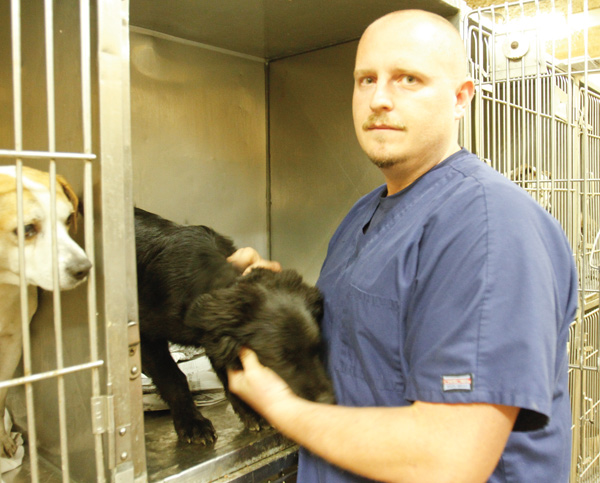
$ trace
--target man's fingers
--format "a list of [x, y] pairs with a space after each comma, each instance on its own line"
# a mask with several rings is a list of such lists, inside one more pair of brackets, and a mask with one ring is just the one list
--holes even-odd
[[233, 264], [238, 270], [243, 271], [249, 266], [257, 262], [261, 258], [256, 250], [250, 247], [245, 247], [239, 249], [230, 256], [227, 260], [228, 262]]
[[243, 275], [247, 275], [253, 268], [257, 268], [259, 267], [269, 269], [276, 272], [282, 271], [279, 262], [263, 259], [255, 249], [250, 247], [245, 247], [239, 249], [226, 259], [227, 261], [233, 265], [238, 271], [243, 272]]
[[281, 272], [282, 268], [279, 262], [262, 259], [249, 266], [244, 270], [243, 275], [247, 275], [255, 268], [265, 268], [275, 272]]
[[250, 390], [249, 382], [246, 375], [248, 370], [251, 370], [260, 367], [260, 363], [255, 352], [245, 347], [242, 347], [239, 353], [239, 358], [242, 365], [242, 370], [228, 369], [229, 389], [234, 393], [240, 395]]
[[260, 365], [258, 358], [255, 352], [250, 349], [246, 347], [242, 347], [240, 351], [239, 356], [241, 362], [244, 369], [245, 370], [251, 367], [251, 366], [255, 366]]

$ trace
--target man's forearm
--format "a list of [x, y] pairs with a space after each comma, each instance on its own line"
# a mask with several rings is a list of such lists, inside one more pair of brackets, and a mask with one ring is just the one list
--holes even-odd
[[[317, 455], [334, 464], [367, 477], [383, 481], [419, 482], [484, 482], [496, 466], [512, 424], [502, 410], [489, 405], [460, 405], [452, 406], [417, 403], [411, 406], [394, 408], [354, 408], [313, 403], [296, 397], [272, 406], [267, 416], [275, 427], [287, 436]], [[463, 413], [465, 418], [462, 434], [456, 432], [457, 412]], [[500, 423], [485, 424], [490, 417]]]
[[240, 355], [245, 371], [230, 371], [230, 388], [270, 421], [272, 425], [284, 434], [320, 457], [343, 468], [370, 478], [385, 481], [420, 482], [418, 483], [454, 481], [462, 483], [485, 481], [497, 464], [518, 413], [518, 408], [485, 404], [437, 404], [417, 402], [410, 406], [387, 408], [383, 407], [355, 408], [314, 403], [297, 397], [273, 371], [259, 364], [254, 353], [246, 350]]
[[[278, 430], [310, 451], [338, 466], [364, 476], [383, 481], [429, 481], [419, 477], [415, 469], [428, 457], [422, 452], [415, 455], [401, 449], [398, 444], [398, 435], [394, 435], [387, 418], [397, 417], [398, 408], [354, 408], [317, 404], [298, 398], [273, 406], [267, 417]], [[381, 426], [389, 428], [384, 434], [376, 434]], [[444, 480], [436, 479], [432, 473], [432, 481], [440, 482]], [[409, 432], [407, 427], [404, 432]]]

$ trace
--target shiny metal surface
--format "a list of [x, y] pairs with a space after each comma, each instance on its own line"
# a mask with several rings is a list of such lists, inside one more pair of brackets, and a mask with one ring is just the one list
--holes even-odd
[[[26, 164], [43, 169], [54, 168], [69, 179], [85, 202], [85, 238], [80, 230], [78, 240], [93, 255], [95, 274], [89, 285], [60, 295], [60, 341], [55, 341], [53, 296], [45, 292], [31, 328], [31, 373], [53, 376], [30, 382], [39, 455], [32, 470], [29, 458], [13, 475], [3, 475], [6, 482], [37, 481], [134, 481], [245, 481], [246, 474], [262, 474], [293, 462], [296, 448], [273, 430], [257, 434], [246, 432], [226, 404], [205, 410], [220, 434], [216, 447], [207, 449], [178, 444], [168, 413], [143, 416], [139, 386], [139, 353], [131, 207], [134, 203], [181, 223], [207, 224], [232, 237], [239, 246], [251, 245], [267, 256], [270, 236], [268, 221], [272, 201], [274, 257], [315, 279], [330, 233], [356, 196], [379, 181], [377, 170], [370, 170], [351, 140], [348, 86], [354, 46], [345, 44], [268, 64], [264, 61], [355, 40], [371, 19], [397, 8], [420, 6], [449, 16], [457, 11], [455, 0], [296, 1], [260, 0], [187, 1], [133, 0], [131, 7], [132, 24], [161, 34], [135, 28], [128, 36], [128, 1], [110, 0], [83, 2], [45, 2], [54, 9], [45, 16], [42, 2], [11, 1], [22, 9], [11, 25], [11, 5], [0, 1], [0, 160], [12, 163], [21, 154]], [[110, 397], [107, 432], [94, 435], [90, 405], [93, 397]], [[16, 422], [26, 427], [24, 386], [20, 384], [11, 394]], [[11, 63], [11, 30], [21, 27], [22, 58]], [[22, 111], [13, 104], [15, 94], [23, 99]], [[330, 76], [324, 89], [318, 75]], [[90, 26], [91, 32], [80, 28], [80, 22]], [[272, 182], [273, 200], [267, 197]], [[62, 464], [64, 474], [54, 468]]]
[[353, 42], [270, 63], [270, 153], [272, 204], [272, 255], [285, 266], [298, 269], [310, 282], [315, 282], [326, 253], [328, 242], [336, 227], [356, 200], [383, 182], [383, 177], [362, 151], [355, 136], [351, 110], [354, 58], [357, 44]]
[[221, 0], [217, 2], [176, 0], [166, 2], [162, 0], [132, 0], [131, 5], [131, 24], [186, 39], [265, 59], [275, 59], [357, 39], [368, 24], [380, 16], [394, 10], [408, 8], [423, 8], [447, 16], [457, 14], [459, 2], [455, 0], [308, 0], [246, 0]]
[[[351, 107], [354, 64], [357, 42], [347, 42], [327, 48], [269, 62], [269, 118], [271, 201], [270, 221], [272, 258], [281, 262], [284, 266], [297, 269], [310, 282], [316, 282], [331, 236], [352, 205], [361, 197], [384, 182], [381, 172], [371, 163], [358, 144], [354, 130]], [[458, 15], [447, 5], [443, 8], [436, 2], [411, 3], [412, 8], [422, 8], [450, 16], [449, 20], [458, 24]], [[352, 15], [358, 16], [365, 13], [361, 9], [345, 2]], [[406, 7], [402, 2], [388, 2], [388, 11]], [[376, 8], [377, 1], [368, 8]]]
[[39, 462], [32, 467], [29, 452], [26, 452], [21, 466], [9, 472], [2, 474], [2, 483], [28, 483], [38, 481], [45, 483], [59, 483], [63, 481], [61, 473], [58, 469], [43, 458], [39, 458]]
[[179, 442], [173, 427], [172, 419], [168, 411], [145, 413], [145, 430], [148, 474], [150, 482], [197, 482], [230, 481], [256, 470], [265, 465], [270, 464], [269, 470], [279, 471], [294, 461], [290, 457], [296, 450], [296, 446], [272, 429], [262, 431], [258, 433], [247, 431], [240, 422], [227, 401], [202, 409], [203, 414], [211, 420], [217, 432], [218, 438], [214, 447], [206, 448]]
[[142, 431], [141, 364], [139, 346], [138, 320], [136, 294], [135, 241], [133, 225], [132, 194], [130, 92], [129, 53], [129, 2], [125, 0], [104, 0], [98, 3], [98, 48], [100, 163], [99, 169], [100, 193], [99, 212], [94, 213], [101, 219], [102, 273], [103, 310], [105, 322], [107, 374], [106, 395], [112, 399], [113, 419], [107, 433], [107, 451], [108, 467], [113, 481], [131, 481], [135, 478], [146, 479], [145, 456], [141, 439]]
[[133, 200], [137, 206], [182, 224], [201, 224], [210, 226], [233, 239], [238, 246], [254, 246], [263, 256], [267, 256], [266, 149], [265, 68], [263, 62], [225, 54], [173, 39], [154, 36], [151, 32], [132, 31], [131, 36], [131, 79]]

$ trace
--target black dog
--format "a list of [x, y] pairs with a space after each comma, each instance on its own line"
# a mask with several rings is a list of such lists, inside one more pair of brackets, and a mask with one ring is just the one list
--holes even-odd
[[333, 392], [320, 359], [320, 320], [322, 316], [322, 299], [319, 290], [304, 283], [300, 275], [290, 269], [279, 272], [258, 268], [243, 277], [226, 259], [236, 250], [231, 240], [204, 226], [182, 226], [136, 207], [135, 214], [138, 290], [142, 364], [144, 373], [152, 379], [160, 395], [170, 407], [176, 431], [181, 440], [201, 444], [211, 444], [217, 439], [212, 423], [201, 415], [194, 403], [185, 376], [171, 357], [168, 346], [169, 341], [183, 345], [202, 346], [222, 383], [233, 408], [248, 429], [259, 430], [268, 424], [247, 405], [228, 391], [226, 368], [241, 368], [238, 356], [241, 347], [245, 346], [255, 351], [260, 361], [280, 375], [298, 395], [316, 401], [333, 402]]

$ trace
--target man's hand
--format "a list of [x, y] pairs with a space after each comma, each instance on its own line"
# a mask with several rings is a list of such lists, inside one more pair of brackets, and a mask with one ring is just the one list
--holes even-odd
[[398, 407], [358, 407], [338, 406], [312, 402], [295, 395], [284, 381], [274, 372], [260, 363], [255, 353], [247, 349], [241, 349], [240, 358], [244, 369], [239, 371], [228, 370], [230, 390], [242, 398], [283, 434], [314, 453], [336, 465], [366, 477], [380, 481], [433, 482], [447, 481], [476, 482], [487, 481], [497, 464], [515, 422], [519, 408], [487, 404], [452, 404], [416, 402], [410, 406]]
[[281, 266], [279, 262], [263, 259], [255, 249], [250, 247], [245, 247], [239, 249], [226, 259], [230, 263], [240, 272], [244, 275], [247, 275], [252, 269], [260, 267], [261, 268], [265, 268], [277, 272], [281, 271]]
[[255, 352], [246, 348], [242, 348], [239, 355], [244, 370], [228, 370], [229, 390], [245, 401], [264, 417], [271, 422], [270, 418], [276, 410], [285, 406], [286, 402], [297, 398], [286, 382], [273, 371], [260, 363]]

